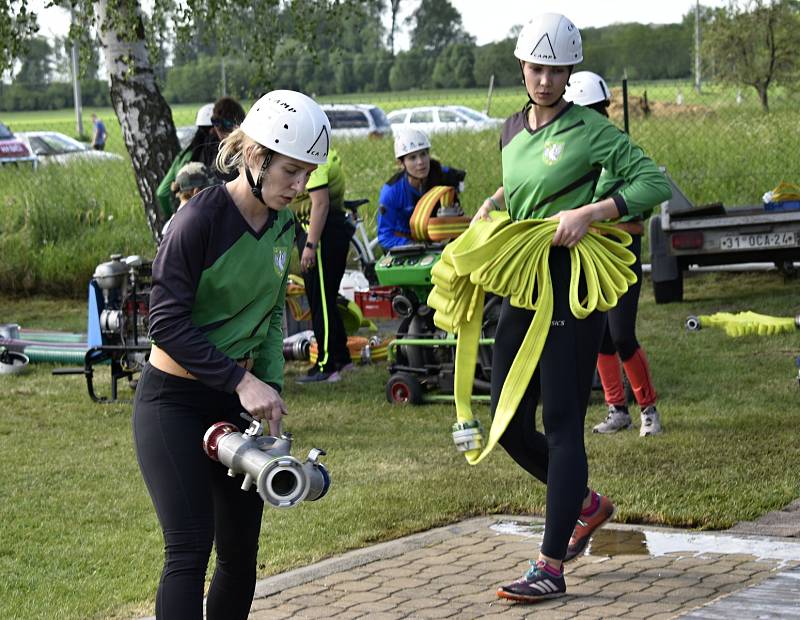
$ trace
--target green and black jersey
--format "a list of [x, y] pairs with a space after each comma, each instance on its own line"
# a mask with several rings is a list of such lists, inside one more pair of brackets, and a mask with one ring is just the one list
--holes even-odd
[[569, 103], [550, 123], [533, 131], [528, 122], [528, 106], [505, 121], [501, 140], [504, 194], [509, 214], [515, 220], [549, 217], [561, 211], [580, 207], [593, 202], [598, 181], [603, 170], [625, 182], [612, 196], [621, 216], [642, 214], [671, 195], [671, 189], [665, 177], [648, 157], [606, 118], [593, 110]]
[[343, 210], [345, 190], [345, 178], [340, 157], [335, 149], [329, 149], [327, 162], [317, 167], [310, 176], [304, 192], [297, 195], [290, 205], [291, 209], [296, 213], [299, 220], [306, 222], [310, 221], [311, 204], [310, 193], [317, 190], [328, 189], [331, 210]]
[[[593, 201], [598, 202], [604, 199], [611, 197], [619, 192], [624, 185], [624, 180], [618, 177], [614, 177], [604, 169], [601, 174], [595, 190]], [[649, 218], [653, 210], [661, 201], [659, 201], [643, 212], [635, 215], [629, 214], [623, 216], [614, 221], [624, 222], [645, 220]]]
[[283, 385], [282, 318], [290, 255], [294, 241], [294, 216], [290, 210], [269, 210], [269, 218], [262, 230], [256, 231], [249, 227], [224, 185], [208, 188], [194, 197], [177, 213], [160, 246], [153, 265], [150, 313], [150, 336], [151, 340], [194, 376], [211, 387], [232, 393], [246, 372], [233, 361], [248, 356], [254, 357], [253, 375], [278, 388]]

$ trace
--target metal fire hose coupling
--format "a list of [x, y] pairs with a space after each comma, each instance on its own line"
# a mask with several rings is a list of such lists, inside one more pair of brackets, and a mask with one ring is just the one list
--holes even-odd
[[257, 492], [265, 502], [277, 508], [290, 508], [302, 501], [314, 501], [326, 495], [330, 485], [330, 477], [326, 468], [318, 461], [325, 453], [322, 449], [313, 448], [303, 463], [290, 455], [292, 439], [290, 434], [284, 433], [280, 437], [262, 436], [263, 428], [261, 422], [242, 412], [242, 418], [250, 421], [250, 427], [243, 433], [233, 424], [228, 422], [219, 422], [211, 426], [204, 435], [203, 448], [209, 457], [227, 467], [229, 477], [245, 474], [241, 489], [247, 492], [255, 481]]
[[687, 318], [685, 324], [686, 328], [690, 331], [697, 331], [701, 329], [701, 325], [700, 320], [697, 316], [692, 315]]
[[474, 450], [481, 450], [483, 446], [482, 427], [479, 420], [474, 420], [466, 422], [456, 422], [452, 427], [452, 436], [457, 449], [461, 452], [466, 452]]

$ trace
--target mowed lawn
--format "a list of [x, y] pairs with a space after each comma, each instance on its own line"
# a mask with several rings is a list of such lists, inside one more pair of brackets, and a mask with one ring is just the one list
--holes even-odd
[[[591, 435], [590, 430], [606, 413], [596, 392], [585, 423], [592, 485], [616, 500], [619, 521], [717, 530], [783, 507], [800, 495], [795, 465], [800, 461], [800, 435], [796, 418], [799, 390], [794, 359], [800, 352], [799, 334], [731, 339], [719, 330], [685, 331], [686, 315], [745, 310], [789, 317], [800, 311], [800, 283], [774, 274], [704, 274], [687, 277], [685, 303], [655, 306], [648, 281], [644, 284], [638, 333], [651, 361], [665, 432], [659, 437], [641, 439], [635, 429], [610, 436]], [[131, 618], [151, 613], [162, 557], [161, 533], [137, 466], [131, 438], [129, 404], [97, 405], [89, 400], [82, 377], [51, 377], [53, 366], [41, 364], [19, 377], [0, 376], [0, 541], [0, 618], [49, 619]], [[301, 387], [292, 381], [304, 366], [291, 363], [286, 372], [287, 429], [295, 435], [295, 455], [303, 457], [312, 446], [324, 448], [333, 483], [327, 498], [289, 510], [266, 509], [259, 552], [259, 576], [266, 576], [353, 549], [476, 515], [495, 513], [543, 514], [544, 487], [521, 472], [500, 448], [481, 464], [471, 468], [453, 446], [449, 433], [455, 410], [448, 404], [396, 408], [385, 401], [384, 386], [388, 374], [383, 363], [361, 368], [339, 384]], [[82, 331], [86, 312], [83, 301], [35, 297], [18, 299], [0, 298], [0, 323], [15, 322], [27, 327]], [[109, 378], [101, 370], [97, 387], [107, 391]], [[488, 426], [487, 409], [477, 406], [478, 414]]]

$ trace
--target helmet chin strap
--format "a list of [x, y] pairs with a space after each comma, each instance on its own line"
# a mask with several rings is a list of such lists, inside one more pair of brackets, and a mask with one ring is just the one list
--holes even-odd
[[245, 171], [246, 177], [252, 193], [256, 199], [266, 206], [267, 206], [262, 196], [262, 183], [266, 170], [270, 163], [272, 158], [272, 152], [270, 151], [265, 158], [260, 168], [257, 180], [255, 182], [249, 168], [246, 164]]

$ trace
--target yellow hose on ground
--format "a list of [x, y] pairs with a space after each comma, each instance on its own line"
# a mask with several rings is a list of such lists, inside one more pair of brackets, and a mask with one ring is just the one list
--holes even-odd
[[[491, 212], [491, 221], [478, 221], [444, 249], [441, 259], [431, 272], [433, 287], [427, 304], [435, 309], [434, 323], [442, 329], [457, 334], [455, 385], [454, 392], [458, 424], [472, 423], [471, 396], [482, 319], [485, 291], [509, 298], [514, 306], [535, 311], [534, 317], [506, 378], [495, 413], [486, 447], [467, 450], [464, 457], [474, 466], [489, 454], [507, 427], [537, 366], [549, 330], [553, 309], [553, 294], [549, 271], [549, 254], [558, 219], [512, 221], [506, 212]], [[596, 310], [605, 311], [615, 306], [618, 300], [637, 279], [630, 267], [637, 259], [626, 247], [632, 240], [629, 234], [609, 224], [594, 224], [587, 235], [570, 251], [571, 273], [569, 300], [572, 313], [581, 320]], [[582, 271], [587, 285], [587, 297], [580, 300], [578, 291]]]
[[728, 336], [737, 337], [745, 335], [773, 335], [783, 333], [790, 333], [796, 331], [797, 325], [795, 317], [776, 317], [759, 314], [751, 311], [736, 313], [721, 312], [711, 315], [701, 315], [697, 317], [702, 327], [715, 327], [724, 329]]

